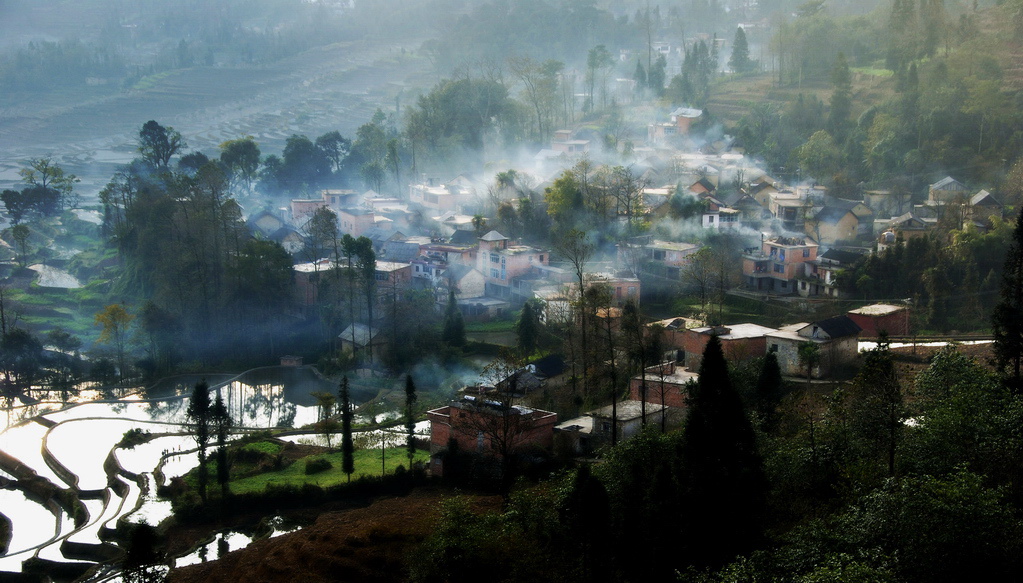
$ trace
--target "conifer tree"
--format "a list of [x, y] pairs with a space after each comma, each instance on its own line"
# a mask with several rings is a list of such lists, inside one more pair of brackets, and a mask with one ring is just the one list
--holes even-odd
[[222, 498], [226, 498], [229, 492], [230, 470], [226, 443], [232, 420], [218, 388], [211, 414], [212, 424], [216, 434], [217, 450], [217, 479], [221, 489]]
[[526, 301], [522, 308], [519, 319], [516, 325], [516, 330], [518, 338], [518, 347], [524, 356], [532, 355], [538, 348], [540, 331], [537, 315], [532, 302]]
[[1000, 300], [994, 309], [992, 317], [995, 356], [999, 366], [1006, 374], [1006, 383], [1013, 392], [1019, 392], [1021, 388], [1021, 366], [1023, 366], [1023, 212], [1017, 216], [1016, 226], [1006, 256], [1003, 272]]
[[765, 355], [758, 378], [753, 401], [753, 405], [759, 414], [765, 427], [770, 427], [777, 405], [780, 401], [783, 385], [783, 381], [777, 355], [773, 350]]
[[738, 394], [732, 386], [720, 340], [712, 336], [705, 350], [699, 372], [699, 379], [689, 396], [689, 415], [684, 431], [681, 451], [682, 465], [682, 503], [684, 554], [691, 564], [701, 567], [720, 566], [735, 556], [753, 549], [761, 538], [761, 522], [766, 486], [762, 460], [757, 449], [754, 432]]
[[459, 347], [464, 346], [466, 342], [464, 322], [456, 301], [455, 296], [454, 289], [450, 289], [449, 294], [448, 303], [446, 308], [442, 334], [442, 340], [449, 345]]
[[409, 463], [409, 469], [411, 470], [416, 451], [415, 436], [415, 414], [414, 407], [418, 399], [415, 385], [411, 375], [406, 375], [405, 392], [405, 426], [407, 438], [407, 442], [406, 446]]
[[752, 67], [752, 63], [749, 56], [749, 50], [748, 41], [743, 27], [737, 27], [733, 42], [732, 51], [728, 64], [730, 69], [734, 72], [741, 73], [749, 71]]
[[352, 436], [352, 404], [351, 404], [349, 383], [347, 375], [344, 375], [339, 387], [339, 396], [341, 421], [342, 441], [341, 445], [342, 455], [342, 470], [346, 475], [349, 483], [354, 469], [354, 446]]
[[204, 380], [196, 384], [192, 393], [186, 413], [189, 428], [196, 443], [199, 461], [198, 472], [198, 482], [201, 500], [206, 503], [207, 497], [208, 471], [207, 462], [207, 450], [211, 435], [211, 408], [208, 383]]

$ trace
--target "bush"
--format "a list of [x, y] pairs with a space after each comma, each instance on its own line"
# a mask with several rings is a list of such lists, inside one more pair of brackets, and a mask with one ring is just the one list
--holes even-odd
[[305, 474], [310, 475], [322, 472], [330, 469], [333, 467], [330, 461], [324, 458], [314, 458], [306, 461]]
[[136, 446], [148, 442], [152, 437], [151, 433], [147, 430], [143, 430], [139, 428], [132, 428], [125, 432], [117, 445], [117, 447], [125, 449], [132, 449]]

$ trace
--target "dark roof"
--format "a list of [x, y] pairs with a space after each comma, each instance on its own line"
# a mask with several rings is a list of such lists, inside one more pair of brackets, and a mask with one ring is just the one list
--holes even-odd
[[385, 241], [381, 248], [378, 258], [385, 261], [407, 263], [418, 257], [420, 252], [420, 246], [415, 243], [411, 243], [400, 241]]
[[449, 241], [450, 244], [457, 245], [471, 245], [475, 244], [477, 238], [474, 231], [462, 230], [456, 230], [452, 235]]
[[838, 338], [857, 334], [863, 329], [846, 315], [842, 315], [816, 322], [817, 326], [832, 338]]
[[950, 176], [946, 176], [946, 177], [929, 186], [930, 190], [938, 190], [961, 191], [966, 189], [964, 185]]
[[461, 281], [464, 277], [475, 269], [474, 267], [462, 264], [450, 264], [444, 272], [444, 277], [453, 281]]
[[820, 259], [826, 260], [843, 265], [850, 265], [854, 263], [864, 254], [851, 251], [848, 251], [832, 248], [820, 255]]
[[561, 374], [566, 370], [567, 366], [562, 356], [553, 354], [529, 363], [535, 368], [537, 374], [543, 377], [550, 378]]
[[489, 242], [500, 241], [509, 239], [495, 230], [492, 230], [479, 239]]
[[690, 185], [690, 189], [694, 186], [698, 185], [710, 192], [716, 191], [716, 187], [705, 177], [701, 177], [701, 178]]
[[848, 214], [851, 214], [850, 210], [844, 208], [832, 206], [825, 206], [815, 216], [816, 220], [824, 223], [833, 224], [837, 223]]

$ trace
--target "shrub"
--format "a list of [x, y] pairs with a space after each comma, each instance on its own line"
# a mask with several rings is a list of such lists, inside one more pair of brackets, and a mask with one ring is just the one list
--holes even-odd
[[132, 449], [136, 446], [148, 442], [152, 437], [151, 433], [147, 430], [143, 430], [139, 428], [132, 428], [125, 432], [117, 445], [117, 447], [125, 449]]
[[330, 461], [324, 458], [314, 458], [306, 461], [305, 474], [310, 475], [322, 472], [330, 469], [333, 467]]

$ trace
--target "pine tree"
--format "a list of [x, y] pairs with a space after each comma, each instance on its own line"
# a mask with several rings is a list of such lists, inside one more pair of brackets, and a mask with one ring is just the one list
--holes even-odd
[[843, 53], [839, 53], [833, 68], [831, 78], [834, 89], [830, 101], [830, 108], [828, 122], [828, 129], [837, 142], [843, 142], [846, 132], [852, 103], [851, 96], [851, 76], [847, 61]]
[[346, 475], [349, 483], [354, 469], [354, 446], [352, 436], [352, 407], [348, 377], [344, 375], [339, 387], [339, 396], [341, 420], [342, 441], [341, 445], [342, 455], [342, 470]]
[[737, 555], [751, 550], [760, 540], [766, 485], [762, 461], [757, 449], [754, 432], [738, 394], [732, 386], [720, 340], [712, 336], [704, 352], [697, 384], [689, 396], [689, 415], [684, 431], [681, 451], [682, 465], [682, 503], [684, 550], [687, 560], [699, 567], [714, 567], [722, 565]]
[[418, 399], [415, 385], [411, 376], [407, 374], [405, 388], [405, 425], [407, 437], [407, 454], [409, 462], [409, 469], [411, 470], [416, 451], [415, 436], [415, 414], [414, 407]]
[[741, 73], [749, 71], [752, 67], [752, 62], [750, 59], [748, 41], [743, 27], [737, 27], [733, 43], [732, 52], [728, 64], [729, 68], [736, 73]]
[[196, 443], [199, 461], [198, 474], [198, 481], [200, 496], [205, 504], [207, 497], [208, 471], [207, 462], [207, 450], [211, 435], [211, 408], [208, 383], [204, 380], [196, 384], [192, 393], [186, 413], [189, 428]]
[[636, 82], [636, 86], [638, 91], [645, 87], [647, 83], [647, 77], [646, 72], [642, 65], [641, 61], [637, 61], [637, 65], [634, 74], [634, 79]]
[[455, 298], [454, 288], [449, 291], [449, 297], [446, 309], [442, 333], [442, 340], [450, 346], [460, 347], [464, 346], [466, 342], [464, 322]]
[[754, 398], [754, 406], [760, 416], [764, 427], [769, 427], [772, 422], [776, 408], [780, 402], [783, 386], [783, 381], [776, 353], [772, 351], [766, 354], [758, 377]]
[[992, 317], [995, 356], [999, 367], [1007, 374], [1006, 383], [1015, 392], [1021, 391], [1021, 367], [1023, 367], [1023, 212], [1017, 216], [1016, 226], [1006, 256], [1003, 271], [1000, 300], [994, 309]]
[[522, 308], [519, 319], [516, 325], [516, 330], [518, 337], [518, 347], [524, 356], [532, 355], [538, 348], [540, 332], [538, 318], [532, 302], [526, 301]]
[[222, 499], [229, 495], [230, 467], [226, 443], [232, 420], [218, 389], [211, 413], [213, 427], [216, 433], [217, 451], [217, 479], [221, 489]]

